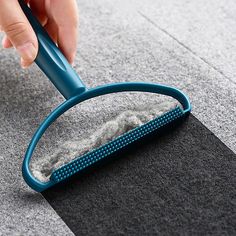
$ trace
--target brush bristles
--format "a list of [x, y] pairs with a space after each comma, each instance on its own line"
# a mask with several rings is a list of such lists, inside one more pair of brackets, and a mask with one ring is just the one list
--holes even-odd
[[177, 119], [184, 115], [183, 110], [178, 106], [170, 111], [154, 119], [139, 127], [135, 128], [111, 141], [92, 151], [81, 156], [67, 164], [59, 168], [52, 173], [50, 179], [58, 183], [58, 182], [62, 181], [92, 165], [103, 159], [134, 142], [154, 132]]

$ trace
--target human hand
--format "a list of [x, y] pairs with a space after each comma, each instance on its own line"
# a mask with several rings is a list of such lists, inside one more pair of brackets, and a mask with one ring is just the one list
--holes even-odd
[[[76, 53], [77, 39], [78, 11], [76, 1], [77, 0], [25, 0], [29, 5], [35, 15], [57, 45], [70, 63], [72, 63]], [[2, 46], [5, 48], [10, 48], [13, 46], [19, 54], [21, 58], [21, 66], [24, 68], [30, 66], [37, 56], [38, 48], [38, 42], [35, 34], [32, 28], [22, 10], [17, 0], [0, 0], [0, 29], [5, 32], [6, 36], [2, 39]]]

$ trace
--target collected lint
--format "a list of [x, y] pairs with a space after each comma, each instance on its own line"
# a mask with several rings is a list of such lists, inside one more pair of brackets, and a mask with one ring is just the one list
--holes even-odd
[[170, 110], [178, 106], [172, 102], [163, 102], [158, 104], [158, 107], [150, 109], [144, 110], [128, 110], [123, 112], [113, 119], [107, 122], [100, 127], [87, 138], [82, 140], [75, 137], [74, 140], [68, 141], [63, 144], [50, 156], [46, 159], [42, 158], [32, 163], [30, 167], [33, 174], [36, 178], [43, 182], [47, 181], [50, 177], [53, 171], [58, 168], [76, 158], [94, 149], [95, 149], [134, 128], [140, 126]]

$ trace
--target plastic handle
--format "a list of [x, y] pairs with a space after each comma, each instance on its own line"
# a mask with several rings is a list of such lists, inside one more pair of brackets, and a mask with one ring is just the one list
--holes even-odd
[[22, 0], [18, 0], [23, 11], [31, 25], [37, 37], [38, 41], [39, 48], [37, 56], [35, 60], [36, 63], [40, 68], [47, 76], [60, 92], [66, 99], [68, 99], [85, 91], [87, 89], [78, 75], [73, 69], [67, 60], [55, 44], [51, 39], [48, 34], [38, 21], [33, 15], [31, 10]]

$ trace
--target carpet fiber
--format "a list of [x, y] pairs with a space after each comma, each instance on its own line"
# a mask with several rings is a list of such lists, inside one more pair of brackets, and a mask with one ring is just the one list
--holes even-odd
[[121, 155], [114, 161], [89, 172], [66, 183], [55, 187], [43, 193], [44, 196], [76, 235], [157, 235], [236, 235], [236, 200], [235, 196], [236, 176], [235, 172], [236, 164], [236, 155], [230, 150], [195, 118], [191, 115], [188, 120], [176, 128], [158, 137], [154, 138], [149, 142], [141, 145], [137, 148]]
[[[80, 21], [78, 50], [74, 67], [89, 88], [108, 83], [130, 81], [156, 82], [176, 87], [184, 91], [190, 98], [193, 108], [192, 113], [199, 121], [192, 116], [183, 128], [143, 147], [132, 154], [123, 154], [124, 157], [63, 188], [44, 193], [49, 203], [39, 194], [33, 192], [25, 183], [21, 174], [21, 167], [25, 151], [34, 132], [42, 121], [63, 99], [51, 84], [34, 64], [29, 70], [21, 70], [18, 57], [14, 51], [0, 48], [0, 216], [0, 235], [72, 235], [71, 230], [57, 214], [57, 211], [74, 232], [105, 234], [112, 232], [136, 234], [159, 232], [173, 235], [175, 231], [185, 235], [192, 234], [235, 235], [235, 155], [214, 136], [215, 135], [235, 153], [236, 149], [236, 82], [235, 56], [236, 42], [236, 0], [211, 0], [207, 1], [181, 0], [129, 0], [79, 0]], [[125, 98], [115, 97], [92, 100], [68, 112], [51, 127], [40, 144], [34, 160], [50, 156], [63, 144], [76, 137], [83, 139], [94, 131], [94, 127], [99, 127], [105, 122], [112, 119], [125, 110], [134, 108], [142, 104], [156, 104], [157, 100], [140, 96], [136, 98], [124, 94]]]

